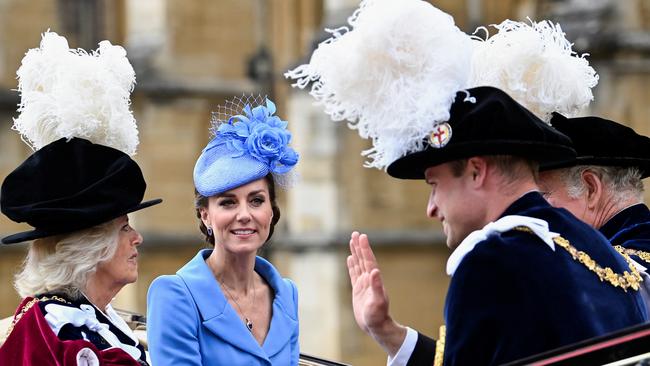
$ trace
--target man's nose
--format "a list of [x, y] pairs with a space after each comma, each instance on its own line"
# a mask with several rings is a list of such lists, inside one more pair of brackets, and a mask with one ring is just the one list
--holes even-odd
[[427, 216], [431, 218], [435, 218], [437, 215], [437, 206], [434, 201], [434, 194], [433, 189], [430, 195], [427, 206]]

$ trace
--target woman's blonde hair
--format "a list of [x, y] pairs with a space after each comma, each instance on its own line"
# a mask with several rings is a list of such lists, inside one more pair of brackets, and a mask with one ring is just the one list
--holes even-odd
[[21, 297], [33, 296], [45, 293], [61, 293], [73, 299], [80, 298], [90, 275], [96, 271], [98, 264], [113, 257], [117, 249], [119, 231], [115, 219], [93, 227], [68, 234], [48, 237], [34, 240], [30, 245], [28, 253], [21, 270], [15, 277], [14, 286]]

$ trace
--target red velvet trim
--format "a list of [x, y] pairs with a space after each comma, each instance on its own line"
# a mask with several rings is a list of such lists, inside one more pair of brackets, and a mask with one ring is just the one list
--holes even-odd
[[[96, 354], [102, 366], [115, 366], [119, 365], [138, 366], [138, 362], [121, 349], [114, 348], [102, 351], [98, 349], [90, 342], [83, 340], [70, 340], [62, 341], [55, 335], [45, 319], [38, 305], [34, 304], [30, 309], [26, 311], [16, 324], [11, 333], [0, 349], [0, 365], [28, 365], [51, 366], [77, 366], [77, 353], [84, 348], [88, 348]], [[20, 313], [22, 309], [33, 298], [25, 298], [17, 309], [16, 314]]]

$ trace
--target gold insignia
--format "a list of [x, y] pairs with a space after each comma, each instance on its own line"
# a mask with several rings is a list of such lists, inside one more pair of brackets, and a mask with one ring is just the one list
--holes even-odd
[[446, 333], [446, 326], [442, 325], [439, 329], [439, 338], [436, 342], [436, 349], [434, 357], [434, 361], [433, 366], [442, 366], [444, 359], [444, 353]]
[[650, 253], [644, 251], [633, 249], [631, 249], [625, 248], [619, 245], [615, 246], [615, 247], [618, 252], [622, 254], [624, 253], [631, 256], [637, 256], [644, 261], [650, 263]]
[[[611, 268], [607, 267], [603, 268], [592, 259], [588, 254], [573, 247], [568, 240], [560, 236], [553, 238], [554, 243], [567, 251], [571, 255], [573, 259], [578, 261], [598, 276], [600, 280], [609, 282], [612, 286], [622, 288], [626, 293], [628, 288], [638, 291], [641, 283], [643, 280], [638, 270], [627, 253], [623, 252], [617, 247], [615, 247], [624, 258], [629, 266], [630, 272], [625, 271], [621, 274], [615, 273]], [[514, 227], [515, 230], [533, 233], [530, 228], [523, 226]]]
[[447, 123], [443, 123], [436, 127], [436, 129], [430, 134], [429, 139], [429, 144], [435, 148], [439, 148], [443, 147], [448, 143], [451, 138], [452, 134], [452, 130], [451, 126]]

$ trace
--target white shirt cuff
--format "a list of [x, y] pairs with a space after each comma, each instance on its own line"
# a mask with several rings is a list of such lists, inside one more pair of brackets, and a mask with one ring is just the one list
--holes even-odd
[[415, 348], [417, 342], [418, 336], [418, 332], [414, 330], [407, 326], [407, 333], [405, 338], [398, 352], [393, 358], [389, 356], [387, 362], [387, 366], [406, 366]]

